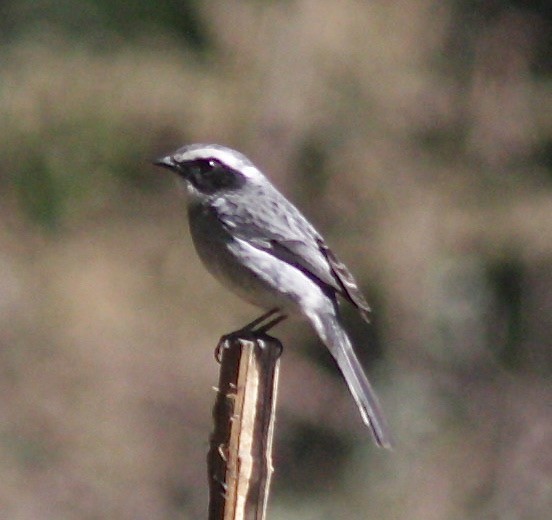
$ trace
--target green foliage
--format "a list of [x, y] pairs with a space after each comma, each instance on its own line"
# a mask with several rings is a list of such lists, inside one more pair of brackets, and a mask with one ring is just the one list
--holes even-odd
[[19, 165], [13, 176], [13, 180], [22, 208], [30, 219], [42, 225], [46, 228], [53, 229], [58, 226], [66, 204], [68, 187], [64, 181], [68, 179], [59, 179], [59, 169], [52, 169], [40, 152], [43, 150], [38, 150], [39, 154], [31, 152]]
[[128, 187], [146, 188], [152, 184], [143, 172], [149, 166], [145, 160], [138, 128], [130, 128], [120, 121], [99, 115], [95, 117], [90, 114], [73, 112], [64, 120], [45, 120], [39, 127], [25, 133], [21, 132], [5, 153], [8, 176], [7, 181], [14, 185], [22, 209], [31, 220], [50, 230], [56, 230], [69, 216], [73, 219], [102, 202], [117, 185]]
[[[513, 255], [501, 262], [496, 262], [489, 266], [488, 271], [489, 280], [495, 296], [497, 308], [497, 317], [493, 332], [500, 338], [499, 342], [491, 342], [494, 351], [503, 364], [509, 368], [515, 370], [522, 370], [525, 359], [523, 336], [523, 308], [522, 304], [523, 278], [523, 264]], [[504, 330], [495, 330], [500, 328]]]
[[194, 51], [201, 53], [210, 49], [213, 43], [206, 24], [200, 13], [198, 0], [163, 0], [156, 2], [149, 0], [138, 0], [133, 2], [97, 0], [40, 0], [14, 0], [2, 2], [0, 24], [0, 32], [5, 40], [12, 41], [29, 32], [39, 32], [44, 29], [58, 31], [81, 42], [85, 40], [108, 50], [116, 39], [143, 39], [146, 33], [156, 29], [176, 35], [182, 43]]

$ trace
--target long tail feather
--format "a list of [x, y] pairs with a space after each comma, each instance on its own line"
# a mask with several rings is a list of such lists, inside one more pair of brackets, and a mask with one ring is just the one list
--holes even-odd
[[390, 449], [393, 443], [391, 434], [375, 393], [355, 353], [348, 337], [334, 315], [322, 317], [318, 316], [313, 320], [313, 324], [319, 335], [329, 349], [336, 361], [356, 402], [364, 422], [371, 430], [377, 444], [382, 447]]

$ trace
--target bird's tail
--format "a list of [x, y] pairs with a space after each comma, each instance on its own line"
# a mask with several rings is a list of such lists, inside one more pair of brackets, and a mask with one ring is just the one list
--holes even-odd
[[327, 315], [323, 317], [318, 316], [312, 320], [315, 328], [322, 341], [326, 344], [336, 361], [357, 404], [364, 422], [371, 430], [375, 440], [378, 445], [385, 448], [391, 448], [393, 443], [390, 431], [374, 391], [364, 372], [347, 335], [334, 315]]

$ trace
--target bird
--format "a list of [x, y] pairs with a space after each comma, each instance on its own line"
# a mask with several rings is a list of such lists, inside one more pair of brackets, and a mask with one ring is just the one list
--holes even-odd
[[341, 372], [358, 407], [362, 418], [371, 431], [376, 445], [390, 449], [393, 443], [390, 430], [375, 394], [340, 319], [338, 297], [348, 302], [368, 321], [370, 308], [351, 272], [329, 247], [323, 237], [306, 218], [268, 179], [244, 154], [219, 144], [190, 144], [158, 159], [152, 164], [175, 172], [185, 185], [190, 233], [197, 253], [207, 270], [227, 288], [250, 303], [267, 311], [263, 315], [239, 331], [264, 333], [288, 317], [302, 317], [308, 321], [324, 345], [328, 348]]

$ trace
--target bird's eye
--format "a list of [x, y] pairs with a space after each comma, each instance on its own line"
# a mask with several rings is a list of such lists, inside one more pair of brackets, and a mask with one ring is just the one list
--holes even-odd
[[198, 190], [206, 194], [214, 193], [222, 189], [234, 189], [242, 185], [244, 180], [242, 175], [226, 166], [218, 160], [213, 158], [197, 160], [189, 164], [189, 167], [187, 171], [186, 178]]
[[204, 174], [209, 173], [218, 168], [221, 164], [215, 159], [204, 159], [195, 161], [195, 166], [199, 173]]

